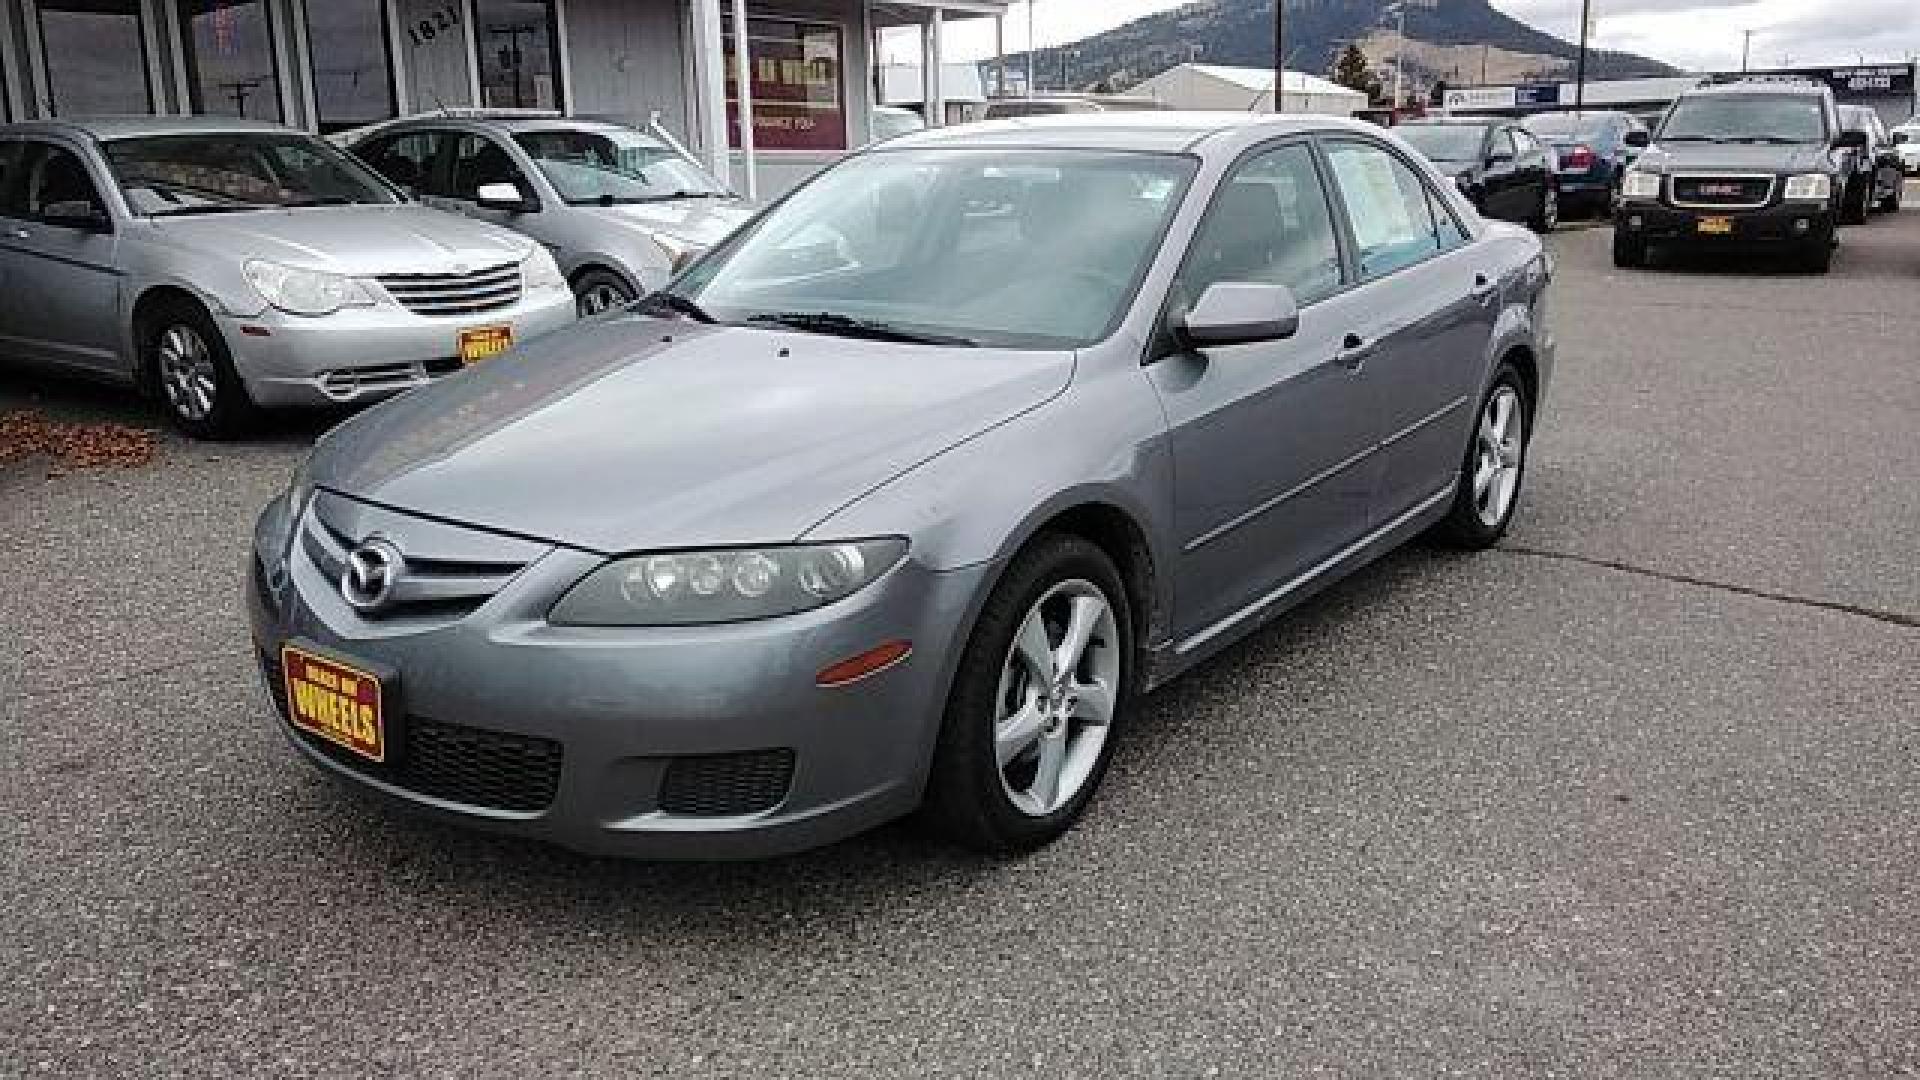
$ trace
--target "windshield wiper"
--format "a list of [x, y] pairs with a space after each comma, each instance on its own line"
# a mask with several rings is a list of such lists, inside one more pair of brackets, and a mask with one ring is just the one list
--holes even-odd
[[644, 302], [644, 306], [651, 314], [663, 311], [684, 315], [697, 322], [711, 324], [717, 321], [695, 301], [680, 294], [665, 290], [661, 290], [649, 295]]
[[1729, 141], [1724, 138], [1700, 135], [1674, 135], [1672, 136], [1664, 136], [1655, 141], [1664, 142], [1685, 142], [1722, 143]]
[[1748, 136], [1724, 141], [1752, 144], [1779, 145], [1797, 145], [1808, 142], [1813, 141], [1781, 136]]
[[156, 212], [149, 216], [160, 217], [185, 216], [251, 212], [269, 209], [267, 206], [254, 204], [204, 204], [206, 205], [183, 206]]
[[857, 318], [833, 312], [785, 312], [753, 315], [746, 321], [756, 324], [779, 326], [804, 332], [871, 340], [956, 347], [977, 347], [978, 342], [965, 337], [915, 331], [882, 321]]
[[283, 204], [287, 208], [299, 208], [356, 205], [358, 200], [337, 196], [325, 196], [291, 201]]

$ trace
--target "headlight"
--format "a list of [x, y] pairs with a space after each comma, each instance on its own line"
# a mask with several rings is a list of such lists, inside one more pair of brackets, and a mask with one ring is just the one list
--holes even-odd
[[672, 273], [676, 274], [705, 250], [699, 246], [668, 234], [656, 233], [651, 237], [668, 257]]
[[1830, 176], [1823, 173], [1813, 173], [1793, 176], [1788, 179], [1785, 186], [1784, 198], [1792, 200], [1825, 201], [1831, 197], [1832, 187]]
[[524, 290], [530, 292], [546, 289], [567, 289], [568, 285], [551, 253], [545, 247], [536, 246], [521, 263]]
[[1661, 193], [1661, 175], [1654, 173], [1637, 170], [1629, 170], [1624, 176], [1621, 188], [1622, 197], [1632, 199], [1658, 199]]
[[844, 599], [872, 583], [899, 562], [908, 548], [904, 538], [887, 538], [806, 546], [676, 552], [642, 555], [610, 562], [584, 577], [554, 606], [548, 620], [559, 626], [684, 626], [756, 620], [805, 612]]
[[243, 271], [250, 285], [270, 305], [287, 313], [305, 316], [323, 316], [350, 306], [372, 306], [373, 297], [355, 280], [340, 275], [288, 266], [262, 260], [250, 260], [244, 264]]

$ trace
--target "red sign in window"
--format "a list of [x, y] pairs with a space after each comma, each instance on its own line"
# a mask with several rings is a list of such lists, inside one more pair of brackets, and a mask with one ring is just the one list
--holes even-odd
[[[842, 31], [833, 25], [773, 19], [749, 19], [750, 88], [757, 149], [842, 151], [848, 149]], [[735, 44], [729, 27], [725, 40], [730, 145], [740, 147], [738, 96], [735, 62]]]

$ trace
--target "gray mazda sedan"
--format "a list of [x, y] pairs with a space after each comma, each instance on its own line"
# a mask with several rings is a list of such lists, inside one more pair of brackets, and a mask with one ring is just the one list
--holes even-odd
[[1416, 535], [1472, 549], [1495, 544], [1513, 517], [1555, 350], [1544, 312], [1552, 263], [1535, 236], [1476, 216], [1451, 183], [1378, 127], [1326, 118], [1140, 113], [1017, 120], [910, 134], [845, 160], [791, 195], [636, 308], [588, 322], [362, 414], [327, 435], [257, 523], [248, 597], [254, 643], [282, 728], [302, 757], [350, 787], [449, 819], [601, 853], [686, 858], [759, 857], [825, 843], [921, 808], [952, 837], [996, 854], [1030, 849], [1062, 834], [1089, 805], [1137, 699], [1318, 590]]

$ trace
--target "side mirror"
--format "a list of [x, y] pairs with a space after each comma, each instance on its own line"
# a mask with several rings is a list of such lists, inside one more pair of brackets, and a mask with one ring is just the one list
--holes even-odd
[[1891, 138], [1892, 145], [1903, 145], [1909, 142], [1910, 138], [1908, 132], [1893, 132]]
[[1866, 132], [1857, 130], [1842, 131], [1834, 142], [1834, 146], [1839, 149], [1865, 149], [1870, 145]]
[[39, 216], [45, 224], [66, 228], [96, 232], [104, 232], [109, 230], [109, 220], [103, 209], [90, 201], [75, 200], [50, 203], [44, 206]]
[[1624, 140], [1626, 146], [1638, 149], [1644, 149], [1652, 143], [1650, 133], [1644, 130], [1635, 130], [1627, 133]]
[[476, 191], [476, 204], [483, 209], [511, 213], [526, 213], [534, 209], [532, 202], [515, 184], [500, 182], [480, 185]]
[[1280, 340], [1292, 337], [1299, 328], [1299, 309], [1293, 294], [1283, 286], [1257, 283], [1219, 282], [1210, 286], [1180, 321], [1178, 331], [1184, 343], [1196, 349]]

